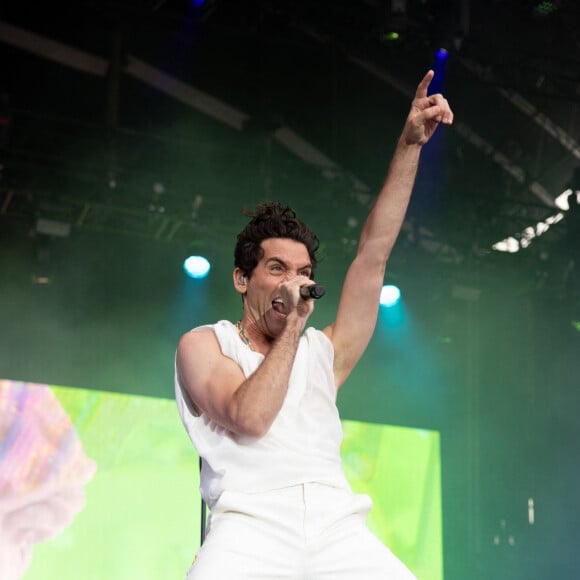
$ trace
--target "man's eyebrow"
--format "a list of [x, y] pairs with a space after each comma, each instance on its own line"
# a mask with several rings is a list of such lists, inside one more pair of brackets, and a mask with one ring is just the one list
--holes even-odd
[[[288, 264], [283, 259], [276, 256], [272, 256], [266, 260], [267, 264], [271, 262], [276, 262], [280, 264], [285, 267], [288, 267]], [[311, 262], [308, 262], [308, 263], [297, 269], [300, 270], [308, 269], [312, 270], [312, 266]]]

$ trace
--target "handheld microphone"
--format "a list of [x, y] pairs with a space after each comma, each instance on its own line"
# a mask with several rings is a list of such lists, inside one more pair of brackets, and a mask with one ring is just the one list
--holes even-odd
[[305, 300], [310, 298], [317, 299], [321, 298], [325, 293], [326, 291], [324, 287], [317, 284], [310, 285], [304, 285], [300, 287], [300, 296]]

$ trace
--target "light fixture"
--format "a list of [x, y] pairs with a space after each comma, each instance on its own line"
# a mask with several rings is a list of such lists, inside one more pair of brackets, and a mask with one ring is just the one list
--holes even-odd
[[184, 261], [183, 266], [185, 273], [190, 277], [194, 279], [201, 279], [205, 278], [208, 274], [210, 270], [210, 265], [209, 261], [205, 258], [201, 256], [190, 256]]
[[390, 284], [383, 286], [380, 295], [380, 305], [387, 307], [391, 307], [395, 305], [399, 302], [401, 297], [401, 291], [397, 286]]

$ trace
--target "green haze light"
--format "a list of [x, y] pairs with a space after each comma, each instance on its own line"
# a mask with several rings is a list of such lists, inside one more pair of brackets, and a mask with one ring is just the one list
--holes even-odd
[[537, 4], [534, 10], [534, 12], [540, 16], [546, 16], [556, 11], [557, 7], [555, 3], [550, 1], [544, 1]]
[[398, 40], [400, 37], [399, 33], [395, 31], [391, 31], [384, 34], [383, 37], [384, 40], [392, 42]]

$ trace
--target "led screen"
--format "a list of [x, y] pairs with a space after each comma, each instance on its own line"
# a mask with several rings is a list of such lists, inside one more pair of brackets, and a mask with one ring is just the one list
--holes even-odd
[[[0, 579], [75, 580], [183, 578], [200, 543], [200, 513], [198, 459], [184, 431], [173, 400], [81, 389], [0, 380], [0, 516], [2, 523], [0, 542]], [[423, 580], [440, 580], [443, 576], [439, 436], [437, 432], [344, 420], [343, 456], [346, 474], [355, 491], [369, 494], [375, 502], [368, 521], [370, 528]]]

